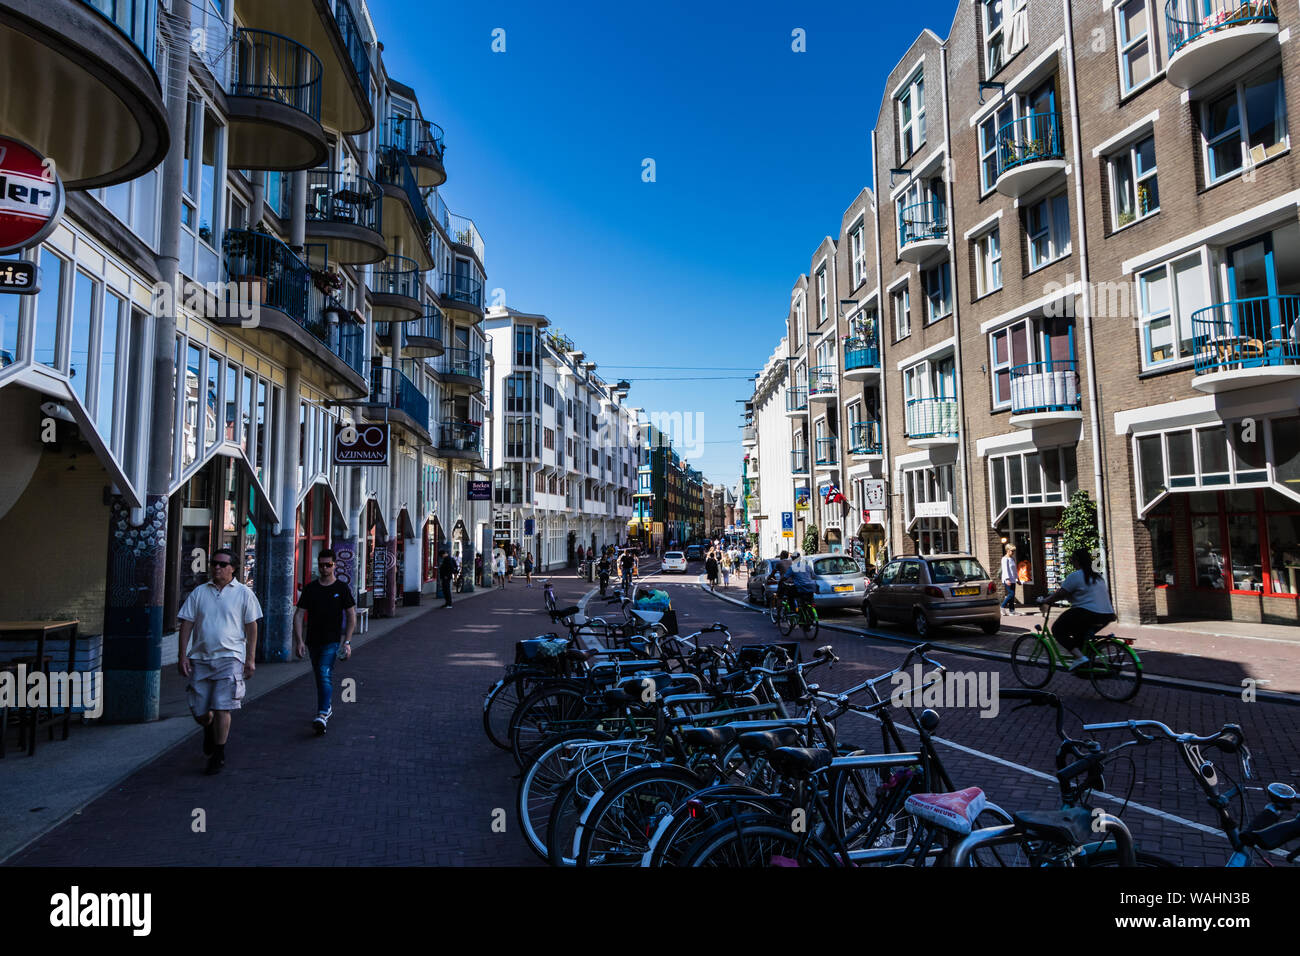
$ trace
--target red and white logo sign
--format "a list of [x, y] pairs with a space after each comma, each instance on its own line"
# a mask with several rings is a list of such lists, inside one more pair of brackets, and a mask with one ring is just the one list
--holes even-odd
[[51, 232], [63, 214], [65, 198], [62, 184], [54, 167], [54, 163], [19, 141], [0, 136], [0, 254], [26, 249], [39, 243]]

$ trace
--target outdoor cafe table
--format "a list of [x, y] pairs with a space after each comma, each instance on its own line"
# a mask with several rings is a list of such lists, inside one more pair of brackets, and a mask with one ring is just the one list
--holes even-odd
[[[45, 651], [47, 639], [55, 638], [65, 631], [68, 637], [68, 670], [73, 670], [79, 619], [44, 621], [0, 621], [0, 641], [26, 641], [35, 636], [37, 644], [35, 659], [37, 668], [45, 669]], [[29, 756], [34, 756], [36, 749], [36, 722], [34, 718], [30, 725]], [[68, 738], [70, 711], [70, 701], [64, 701], [63, 740]]]

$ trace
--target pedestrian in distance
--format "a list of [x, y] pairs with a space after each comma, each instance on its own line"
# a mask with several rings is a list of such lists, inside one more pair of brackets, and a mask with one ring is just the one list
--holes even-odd
[[441, 550], [438, 568], [439, 581], [444, 599], [443, 609], [451, 608], [453, 604], [452, 597], [452, 583], [458, 569], [456, 562], [446, 550]]
[[224, 766], [232, 712], [241, 708], [247, 679], [252, 677], [256, 669], [257, 622], [263, 615], [258, 599], [249, 588], [237, 580], [232, 551], [223, 548], [214, 552], [209, 561], [210, 581], [201, 585], [189, 594], [178, 613], [178, 671], [188, 680], [187, 699], [196, 722], [203, 727], [203, 753], [208, 757], [205, 774], [217, 774]]
[[351, 640], [356, 624], [355, 600], [350, 588], [336, 577], [334, 551], [324, 548], [318, 555], [318, 578], [304, 586], [300, 594], [293, 621], [296, 656], [300, 659], [310, 653], [317, 693], [317, 713], [312, 722], [317, 736], [325, 734], [332, 711], [333, 668], [335, 661], [349, 659], [351, 652]]
[[516, 564], [515, 554], [511, 553], [506, 556], [506, 567], [505, 569], [506, 583], [510, 583], [513, 575]]
[[525, 577], [528, 588], [532, 588], [533, 584], [531, 579], [534, 567], [533, 557], [530, 551], [525, 554], [523, 565]]
[[495, 577], [499, 587], [504, 590], [507, 582], [506, 577], [507, 568], [505, 554], [498, 554], [495, 559], [494, 564]]
[[1004, 546], [1004, 555], [1001, 560], [1000, 572], [1005, 594], [1004, 598], [1001, 604], [1002, 609], [1012, 614], [1016, 614], [1016, 602], [1015, 589], [1018, 576], [1016, 558], [1016, 547], [1009, 543]]
[[733, 564], [732, 557], [729, 552], [724, 551], [719, 562], [723, 586], [728, 587]]
[[719, 565], [718, 560], [714, 552], [710, 550], [707, 555], [705, 563], [705, 569], [708, 582], [711, 589], [716, 591], [718, 583], [719, 573]]
[[474, 584], [481, 587], [483, 584], [483, 557], [481, 552], [475, 555], [474, 562]]

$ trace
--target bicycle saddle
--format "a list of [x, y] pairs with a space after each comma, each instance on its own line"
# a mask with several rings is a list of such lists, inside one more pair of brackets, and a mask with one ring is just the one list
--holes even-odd
[[1013, 813], [1013, 821], [1027, 833], [1058, 844], [1079, 845], [1094, 842], [1098, 837], [1091, 829], [1092, 813], [1086, 808], [1079, 807], [1059, 810], [1025, 811]]
[[799, 729], [792, 727], [784, 727], [765, 731], [752, 731], [740, 735], [738, 739], [739, 746], [746, 754], [765, 753], [769, 754], [779, 748], [784, 747], [797, 747], [803, 743], [803, 739]]
[[771, 752], [769, 759], [774, 769], [783, 776], [798, 777], [807, 777], [820, 770], [830, 766], [834, 756], [831, 751], [822, 748], [782, 747]]
[[986, 807], [985, 793], [976, 786], [959, 791], [944, 793], [932, 793], [912, 794], [905, 802], [904, 809], [913, 815], [950, 831], [965, 835], [970, 833], [977, 817]]
[[686, 728], [682, 730], [682, 739], [689, 746], [693, 748], [714, 751], [719, 751], [733, 743], [737, 736], [737, 731], [732, 727], [724, 725], [718, 727]]

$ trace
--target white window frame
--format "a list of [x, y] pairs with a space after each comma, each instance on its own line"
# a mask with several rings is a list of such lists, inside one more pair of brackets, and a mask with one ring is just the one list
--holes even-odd
[[852, 284], [855, 289], [863, 282], [865, 275], [865, 257], [864, 224], [859, 222], [850, 235], [851, 266]]
[[[1074, 444], [1015, 452], [988, 457], [988, 480], [991, 526], [996, 528], [1008, 512], [1026, 509], [1062, 508], [1068, 501], [1073, 489], [1065, 475], [1065, 452], [1069, 447], [1075, 450], [1075, 488], [1078, 484], [1078, 451]], [[1028, 461], [1031, 455], [1038, 455], [1038, 471], [1039, 489], [1036, 501], [1030, 501]], [[1013, 458], [1019, 460], [1022, 483], [1019, 501], [1012, 501], [1010, 463]], [[1048, 481], [1049, 475], [1044, 465], [1045, 457], [1053, 454], [1057, 456], [1057, 471], [1062, 480], [1056, 485]], [[1002, 469], [1005, 500], [1001, 509], [996, 498], [995, 469]]]
[[[1069, 216], [1069, 201], [1068, 192], [1060, 192], [1046, 197], [1026, 209], [1025, 229], [1029, 256], [1030, 272], [1034, 272], [1070, 255], [1072, 250], [1072, 232]], [[1034, 213], [1040, 206], [1045, 210], [1044, 220], [1045, 228], [1041, 233], [1030, 232], [1030, 220]], [[1035, 262], [1035, 238], [1044, 236], [1048, 239], [1049, 253], [1047, 258]], [[1064, 228], [1066, 235], [1063, 247], [1058, 247], [1061, 211], [1058, 206], [1058, 201], [1064, 205]]]
[[1002, 289], [1002, 253], [999, 224], [974, 238], [976, 265], [976, 275], [977, 297], [983, 297]]
[[[1202, 285], [1205, 307], [1213, 303], [1215, 297], [1212, 282], [1213, 270], [1207, 248], [1201, 247], [1134, 274], [1135, 310], [1138, 317], [1141, 368], [1146, 370], [1170, 367], [1193, 360], [1193, 349], [1183, 350], [1177, 329], [1181, 324], [1182, 310], [1179, 302], [1175, 267], [1194, 258], [1199, 259], [1202, 270]], [[1169, 292], [1169, 307], [1167, 312], [1148, 313], [1143, 292], [1143, 279], [1160, 270], [1164, 270]], [[1169, 319], [1173, 342], [1173, 356], [1155, 361], [1150, 358], [1150, 323]], [[1187, 342], [1192, 340], [1190, 327]], [[1190, 311], [1187, 316], [1190, 325]]]
[[[1004, 104], [992, 111], [979, 125], [980, 181], [981, 197], [991, 194], [996, 188], [999, 148], [999, 132], [1006, 124], [1014, 122], [1017, 117], [1017, 99], [1013, 97]], [[993, 161], [994, 174], [991, 181], [985, 183], [985, 173], [990, 157]], [[985, 130], [991, 128], [991, 146], [986, 147]]]
[[819, 305], [819, 325], [826, 322], [829, 317], [828, 304], [827, 285], [826, 266], [823, 265], [818, 271], [816, 276]]
[[[922, 286], [926, 302], [926, 324], [928, 325], [953, 315], [953, 302], [951, 264], [946, 258], [943, 261], [929, 268], [922, 270], [921, 274]], [[928, 285], [926, 276], [936, 275], [940, 277], [943, 295], [943, 311], [935, 312], [935, 300]]]
[[[1158, 157], [1152, 167], [1139, 173], [1138, 159], [1140, 147], [1149, 140], [1155, 155], [1155, 141], [1154, 132], [1148, 128], [1147, 134], [1137, 138], [1121, 149], [1107, 157], [1107, 171], [1110, 186], [1112, 231], [1120, 230], [1159, 213], [1158, 190]], [[1128, 164], [1132, 194], [1131, 198], [1133, 218], [1121, 224], [1120, 202], [1123, 197], [1118, 168], [1120, 162], [1126, 160]], [[1156, 184], [1157, 204], [1141, 213], [1139, 200], [1142, 191], [1153, 179]]]
[[[926, 145], [926, 114], [924, 68], [922, 68], [908, 81], [902, 93], [896, 98], [899, 136], [899, 156], [903, 162]], [[912, 114], [910, 120], [904, 119], [904, 108], [910, 108]]]
[[[1125, 96], [1142, 88], [1159, 76], [1162, 71], [1162, 50], [1157, 25], [1164, 21], [1152, 0], [1119, 0], [1115, 5], [1115, 34], [1119, 73], [1120, 95]], [[1145, 10], [1147, 27], [1144, 33], [1126, 38], [1124, 28], [1124, 10], [1135, 4], [1141, 4]], [[1140, 47], [1145, 44], [1150, 65], [1150, 75], [1135, 81], [1132, 77], [1130, 55]]]
[[[1284, 77], [1279, 67], [1270, 67], [1249, 74], [1215, 96], [1205, 98], [1199, 111], [1203, 168], [1205, 172], [1207, 188], [1242, 174], [1244, 170], [1260, 164], [1288, 151], [1290, 144]], [[1246, 107], [1245, 85], [1267, 76], [1275, 77], [1281, 92], [1280, 121], [1284, 132], [1282, 139], [1271, 147], [1250, 147], [1248, 141], [1249, 118]], [[1230, 128], [1211, 141], [1206, 135], [1211, 105], [1226, 96], [1230, 90], [1236, 94], [1237, 125]], [[1240, 148], [1241, 160], [1237, 166], [1211, 179], [1212, 145], [1230, 141], [1234, 133]]]
[[[980, 5], [981, 9], [981, 30], [983, 37], [983, 46], [984, 64], [987, 78], [994, 76], [1005, 66], [1009, 59], [1007, 52], [1008, 19], [1005, 7], [1011, 0], [983, 0]], [[996, 26], [990, 26], [990, 12], [996, 8], [1000, 18]], [[992, 51], [996, 41], [1000, 51], [1000, 61], [995, 64]]]
[[890, 293], [891, 305], [896, 339], [900, 340], [911, 335], [910, 318], [910, 293], [908, 287], [905, 283], [901, 288]]

